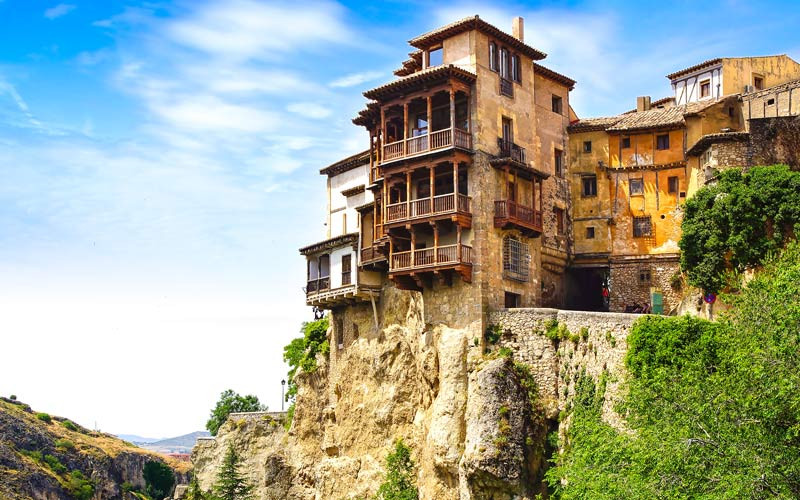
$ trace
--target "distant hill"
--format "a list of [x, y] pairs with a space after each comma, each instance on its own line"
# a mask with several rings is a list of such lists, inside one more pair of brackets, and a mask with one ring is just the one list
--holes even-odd
[[148, 443], [152, 443], [160, 440], [162, 438], [148, 438], [136, 435], [124, 434], [117, 434], [116, 436], [122, 440], [130, 442], [134, 444]]
[[164, 439], [148, 443], [143, 443], [139, 445], [143, 448], [161, 453], [190, 453], [192, 448], [199, 437], [207, 437], [211, 435], [205, 431], [198, 431], [192, 433], [172, 438]]
[[73, 500], [91, 492], [94, 499], [114, 499], [127, 498], [122, 489], [124, 482], [139, 490], [144, 489], [143, 467], [149, 461], [158, 461], [168, 464], [176, 474], [179, 484], [187, 484], [190, 465], [135, 446], [112, 435], [87, 429], [65, 418], [35, 412], [27, 405], [18, 401], [0, 397], [0, 500], [15, 500], [46, 499], [53, 500]]

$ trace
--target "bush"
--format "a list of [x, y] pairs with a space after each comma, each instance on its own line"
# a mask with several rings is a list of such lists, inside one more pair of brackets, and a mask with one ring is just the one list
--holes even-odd
[[49, 454], [43, 456], [42, 460], [54, 473], [61, 474], [67, 471], [67, 467], [62, 464], [58, 458]]
[[74, 450], [75, 446], [73, 442], [69, 440], [65, 439], [59, 439], [54, 442], [56, 447], [65, 450]]
[[418, 500], [419, 495], [415, 479], [415, 466], [411, 456], [411, 450], [404, 443], [401, 438], [395, 442], [394, 450], [387, 455], [385, 480], [379, 488], [376, 498], [378, 500]]
[[13, 394], [9, 396], [12, 401], [16, 401], [17, 400], [17, 396], [15, 394]]
[[65, 428], [71, 431], [75, 431], [76, 433], [79, 429], [72, 421], [68, 420], [65, 420], [61, 423], [64, 428]]
[[327, 331], [329, 327], [329, 321], [326, 317], [312, 322], [304, 322], [301, 327], [302, 336], [291, 341], [284, 349], [283, 359], [289, 366], [287, 385], [287, 391], [285, 395], [285, 400], [290, 401], [296, 396], [297, 392], [295, 377], [299, 369], [307, 373], [313, 373], [317, 366], [316, 358], [318, 354], [327, 355], [329, 351], [329, 343], [327, 339]]
[[82, 472], [78, 470], [74, 470], [69, 475], [64, 486], [68, 493], [76, 500], [90, 500], [94, 495], [94, 491], [95, 487], [93, 482], [85, 477]]
[[48, 424], [52, 422], [52, 418], [49, 414], [45, 413], [36, 413], [36, 418], [40, 420], [41, 421], [48, 423]]
[[252, 395], [242, 396], [230, 389], [221, 393], [220, 398], [212, 411], [209, 419], [205, 426], [212, 436], [216, 436], [219, 429], [225, 422], [231, 413], [242, 412], [266, 411], [267, 407], [261, 404], [256, 396]]
[[146, 485], [145, 490], [152, 498], [159, 499], [163, 498], [171, 492], [175, 482], [175, 477], [171, 468], [162, 462], [156, 461], [149, 461], [145, 463], [143, 470], [143, 475]]
[[496, 344], [500, 339], [503, 333], [501, 325], [497, 324], [493, 324], [486, 327], [485, 336], [487, 343], [492, 344]]

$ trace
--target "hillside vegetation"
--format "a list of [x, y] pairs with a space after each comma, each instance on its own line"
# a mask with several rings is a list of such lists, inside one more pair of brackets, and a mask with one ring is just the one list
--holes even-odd
[[734, 308], [717, 323], [686, 317], [647, 317], [637, 322], [630, 336], [626, 364], [630, 373], [627, 397], [617, 410], [625, 416], [630, 432], [621, 432], [601, 421], [600, 414], [604, 388], [587, 377], [581, 380], [562, 454], [547, 475], [556, 498], [705, 499], [742, 498], [800, 498], [800, 245], [795, 241], [777, 258], [772, 258], [739, 294], [724, 297]]
[[0, 397], [0, 499], [9, 500], [38, 498], [57, 499], [87, 499], [91, 498], [114, 499], [141, 498], [135, 491], [147, 491], [143, 471], [148, 462], [166, 463], [181, 482], [186, 482], [190, 464], [170, 460], [163, 456], [143, 450], [108, 434], [91, 431], [63, 418], [34, 412], [28, 405]]

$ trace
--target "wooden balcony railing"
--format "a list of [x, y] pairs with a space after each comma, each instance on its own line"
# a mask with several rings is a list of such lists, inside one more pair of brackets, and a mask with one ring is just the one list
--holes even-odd
[[501, 158], [509, 158], [513, 161], [521, 163], [526, 163], [526, 154], [525, 149], [519, 146], [514, 143], [503, 138], [498, 138], [498, 144], [500, 152], [498, 156]]
[[455, 264], [472, 264], [472, 247], [465, 245], [459, 245], [455, 244], [451, 245], [409, 251], [397, 252], [392, 254], [390, 264], [390, 271], [395, 271]]
[[513, 88], [513, 82], [506, 78], [500, 77], [500, 87], [499, 85], [500, 94], [509, 97], [514, 97]]
[[360, 263], [362, 264], [385, 259], [385, 255], [383, 253], [379, 252], [376, 246], [373, 246], [361, 249], [361, 258]]
[[464, 149], [471, 149], [472, 145], [471, 136], [470, 132], [457, 128], [448, 128], [421, 135], [383, 145], [383, 150], [382, 163], [406, 157], [455, 146]]
[[307, 295], [327, 290], [330, 288], [330, 276], [325, 276], [317, 279], [309, 280], [307, 283], [306, 291]]
[[540, 232], [542, 231], [542, 212], [510, 200], [499, 200], [495, 202], [495, 225], [501, 227], [508, 223], [517, 225]]
[[395, 222], [423, 217], [459, 212], [470, 213], [470, 198], [466, 195], [450, 193], [429, 198], [425, 198], [387, 205], [387, 222]]

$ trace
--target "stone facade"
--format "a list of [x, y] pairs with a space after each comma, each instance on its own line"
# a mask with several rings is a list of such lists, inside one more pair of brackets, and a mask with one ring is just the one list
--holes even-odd
[[682, 295], [680, 289], [673, 286], [680, 274], [680, 264], [678, 255], [671, 255], [648, 256], [612, 259], [610, 269], [610, 310], [615, 311], [624, 311], [627, 306], [631, 306], [635, 304], [651, 304], [651, 292], [656, 291], [663, 295], [664, 314], [668, 314], [680, 304]]

